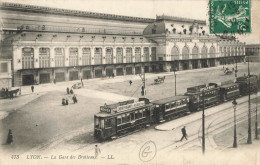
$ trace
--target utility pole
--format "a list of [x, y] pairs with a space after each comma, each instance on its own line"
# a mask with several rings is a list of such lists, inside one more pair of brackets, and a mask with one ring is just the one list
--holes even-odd
[[146, 95], [146, 90], [145, 89], [146, 85], [145, 80], [145, 71], [143, 74], [139, 74], [140, 77], [143, 83], [142, 87], [141, 88], [141, 95], [144, 96]]
[[205, 94], [203, 89], [202, 93], [203, 97], [203, 103], [202, 118], [202, 153], [205, 154], [205, 116], [204, 112], [205, 108]]
[[250, 81], [250, 71], [249, 64], [250, 60], [248, 55], [248, 93], [249, 91], [248, 97], [249, 101], [248, 99], [248, 137], [247, 142], [248, 144], [252, 144], [251, 129], [251, 106], [250, 99], [250, 95], [251, 89], [250, 91], [251, 86]]
[[233, 147], [236, 148], [237, 148], [237, 142], [236, 129], [236, 107], [237, 103], [235, 98], [233, 102], [232, 102], [234, 110], [234, 138]]
[[258, 122], [257, 119], [258, 121], [257, 112], [257, 103], [258, 101], [257, 96], [257, 92], [259, 91], [256, 91], [256, 112], [255, 125], [255, 139], [259, 139], [258, 134]]

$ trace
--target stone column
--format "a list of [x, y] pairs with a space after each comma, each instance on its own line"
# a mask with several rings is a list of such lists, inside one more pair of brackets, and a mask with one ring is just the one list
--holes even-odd
[[106, 64], [106, 47], [102, 47], [102, 64]]
[[80, 47], [82, 46], [78, 47], [78, 65], [82, 65], [82, 47]]
[[[116, 47], [113, 47], [113, 64], [114, 64], [118, 63], [116, 61]], [[114, 72], [114, 74], [115, 74], [115, 73]]]
[[136, 62], [135, 61], [135, 47], [133, 45], [132, 50], [132, 63]]
[[[91, 46], [91, 65], [94, 65], [95, 63], [94, 63], [94, 49], [95, 49], [95, 47]], [[92, 75], [93, 76], [93, 75]], [[93, 77], [92, 77], [93, 78]]]
[[126, 63], [126, 47], [124, 45], [123, 50], [123, 63]]
[[69, 66], [69, 47], [67, 45], [65, 48], [65, 66]]
[[55, 53], [54, 49], [56, 49], [54, 47], [50, 47], [50, 67], [55, 67]]
[[40, 47], [36, 46], [34, 48], [34, 68], [39, 68], [39, 48]]

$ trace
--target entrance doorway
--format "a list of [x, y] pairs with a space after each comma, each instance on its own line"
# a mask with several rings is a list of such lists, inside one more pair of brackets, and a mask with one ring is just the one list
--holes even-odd
[[99, 69], [95, 70], [95, 78], [101, 78], [102, 76], [102, 69]]
[[116, 76], [120, 76], [123, 75], [123, 68], [117, 68], [116, 71]]
[[132, 73], [132, 67], [126, 67], [126, 73], [127, 75], [131, 75]]
[[55, 73], [55, 81], [57, 82], [61, 82], [65, 81], [65, 73], [63, 72], [59, 72]]
[[111, 68], [107, 68], [106, 71], [106, 76], [112, 76], [113, 72], [113, 69]]
[[83, 79], [87, 79], [91, 78], [91, 71], [89, 70], [83, 70]]
[[34, 77], [31, 73], [30, 75], [23, 75], [22, 78], [22, 84], [25, 85], [33, 85], [34, 83]]
[[141, 74], [141, 67], [139, 66], [140, 67], [135, 67], [135, 74]]
[[79, 79], [78, 76], [78, 71], [70, 71], [69, 74], [69, 79], [70, 81], [74, 80], [78, 80]]
[[41, 85], [43, 83], [50, 83], [50, 73], [43, 73], [41, 74], [40, 75], [40, 81]]

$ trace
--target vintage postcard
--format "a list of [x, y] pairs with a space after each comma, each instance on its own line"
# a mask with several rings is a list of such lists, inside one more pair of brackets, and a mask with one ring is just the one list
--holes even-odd
[[260, 0], [94, 0], [0, 0], [0, 165], [18, 164], [59, 165], [63, 164], [130, 165], [148, 164], [155, 165], [260, 165], [260, 20]]

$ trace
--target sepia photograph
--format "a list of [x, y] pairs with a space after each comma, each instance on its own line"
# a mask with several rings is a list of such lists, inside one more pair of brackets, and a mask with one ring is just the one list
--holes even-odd
[[84, 165], [88, 164], [99, 165], [260, 165], [260, 0], [0, 0], [0, 156], [0, 165]]

